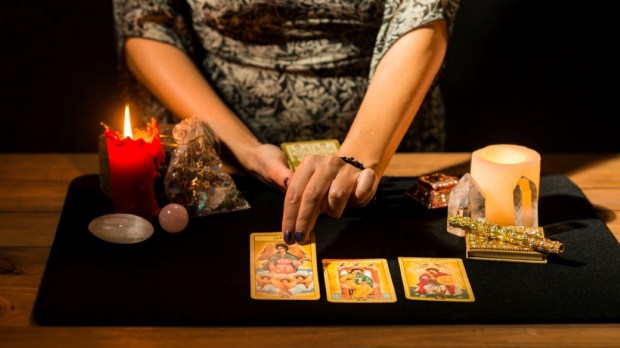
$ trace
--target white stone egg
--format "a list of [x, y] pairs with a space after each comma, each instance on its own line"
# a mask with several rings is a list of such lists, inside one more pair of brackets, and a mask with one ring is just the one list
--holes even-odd
[[90, 222], [88, 228], [91, 233], [102, 240], [118, 244], [133, 244], [141, 242], [151, 237], [154, 232], [154, 227], [149, 221], [139, 216], [131, 214], [110, 214], [101, 216], [94, 219]]

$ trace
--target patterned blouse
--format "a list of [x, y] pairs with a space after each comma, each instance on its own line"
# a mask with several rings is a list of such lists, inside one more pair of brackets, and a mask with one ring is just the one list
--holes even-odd
[[[123, 42], [130, 37], [148, 38], [173, 45], [190, 55], [225, 102], [262, 142], [278, 145], [283, 142], [316, 139], [337, 139], [343, 141], [360, 105], [368, 84], [380, 59], [398, 38], [416, 28], [438, 19], [447, 19], [450, 29], [460, 0], [181, 0], [113, 0], [122, 80], [134, 109], [145, 118], [156, 117], [162, 125], [177, 120], [129, 74], [123, 59]], [[442, 151], [445, 136], [443, 103], [436, 79], [401, 146], [399, 151]]]

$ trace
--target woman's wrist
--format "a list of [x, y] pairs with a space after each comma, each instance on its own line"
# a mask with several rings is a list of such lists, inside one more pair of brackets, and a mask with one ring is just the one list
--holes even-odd
[[233, 144], [227, 144], [228, 147], [233, 156], [234, 156], [240, 165], [246, 170], [250, 172], [257, 172], [256, 164], [257, 165], [256, 157], [259, 149], [262, 144], [257, 140], [259, 139], [248, 139], [242, 142], [236, 142]]
[[336, 155], [341, 158], [346, 164], [358, 168], [362, 170], [367, 169], [373, 169], [378, 176], [381, 176], [390, 161], [386, 159], [387, 154], [383, 151], [378, 151], [374, 149], [378, 146], [376, 145], [368, 144], [368, 141], [363, 145], [357, 145], [353, 139], [347, 139], [340, 147]]

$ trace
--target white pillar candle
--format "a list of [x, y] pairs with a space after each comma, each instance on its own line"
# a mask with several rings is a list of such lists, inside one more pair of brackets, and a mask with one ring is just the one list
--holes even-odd
[[498, 144], [488, 146], [473, 152], [471, 162], [470, 174], [478, 184], [485, 197], [485, 218], [487, 222], [503, 225], [515, 225], [514, 190], [522, 175], [535, 183], [537, 192], [539, 190], [540, 174], [540, 164], [541, 158], [539, 153], [524, 146], [508, 144]]

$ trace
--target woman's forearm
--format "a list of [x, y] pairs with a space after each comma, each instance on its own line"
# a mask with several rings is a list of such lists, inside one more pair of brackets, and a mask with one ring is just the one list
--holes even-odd
[[239, 159], [250, 158], [249, 154], [261, 144], [250, 131], [222, 101], [186, 54], [177, 48], [171, 45], [151, 40], [138, 38], [129, 38], [126, 43], [125, 49], [128, 67], [138, 80], [143, 84], [175, 115], [182, 118], [196, 116], [202, 121], [208, 123], [218, 137], [233, 153]]
[[339, 151], [340, 156], [353, 156], [367, 167], [373, 168], [381, 177], [412, 121], [442, 64], [447, 47], [448, 32], [445, 21], [439, 20], [417, 29], [398, 39], [386, 53], [378, 65], [356, 118], [348, 134]]

